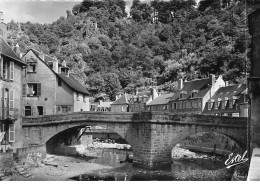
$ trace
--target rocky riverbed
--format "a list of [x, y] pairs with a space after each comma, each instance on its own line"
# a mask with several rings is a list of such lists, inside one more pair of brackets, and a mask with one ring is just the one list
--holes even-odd
[[[216, 156], [211, 156], [199, 153], [195, 153], [177, 146], [173, 149], [172, 154], [173, 163], [170, 170], [160, 170], [149, 173], [150, 171], [139, 169], [132, 167], [131, 163], [124, 165], [127, 167], [117, 167], [100, 164], [93, 162], [99, 155], [104, 148], [129, 149], [131, 148], [126, 145], [120, 145], [109, 143], [96, 142], [91, 146], [87, 147], [77, 146], [79, 153], [77, 157], [51, 155], [47, 155], [47, 158], [40, 163], [37, 167], [31, 167], [25, 164], [16, 164], [13, 173], [6, 178], [5, 176], [4, 180], [25, 181], [58, 181], [71, 180], [76, 176], [80, 176], [83, 174], [90, 176], [93, 174], [96, 176], [103, 172], [103, 175], [114, 176], [114, 173], [128, 173], [125, 179], [130, 180], [134, 179], [141, 180], [157, 180], [161, 179], [166, 180], [195, 181], [228, 181], [232, 179], [233, 169], [227, 169], [223, 166], [214, 166], [213, 162], [224, 163], [223, 158]], [[116, 152], [111, 152], [114, 157]], [[181, 169], [177, 170], [175, 169], [180, 167]], [[118, 159], [117, 154], [115, 159]]]

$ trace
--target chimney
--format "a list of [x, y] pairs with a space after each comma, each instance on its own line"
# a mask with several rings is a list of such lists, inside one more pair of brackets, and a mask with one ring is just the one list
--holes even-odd
[[216, 80], [215, 75], [211, 74], [210, 77], [212, 87], [214, 85]]
[[180, 91], [183, 87], [183, 79], [179, 79], [178, 82], [178, 88]]
[[62, 66], [67, 67], [66, 65], [66, 61], [64, 60], [63, 59]]
[[229, 82], [227, 81], [225, 81], [225, 86], [229, 86]]
[[157, 94], [156, 88], [152, 88], [152, 100], [153, 100], [158, 97], [158, 92]]
[[58, 70], [58, 60], [55, 56], [53, 63], [53, 67], [52, 67], [55, 72], [58, 73], [59, 73]]
[[19, 58], [21, 58], [21, 54], [19, 45], [18, 42], [14, 48], [14, 51]]

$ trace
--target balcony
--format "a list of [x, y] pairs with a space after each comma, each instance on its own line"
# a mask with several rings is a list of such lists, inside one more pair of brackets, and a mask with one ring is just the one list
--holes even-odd
[[1, 120], [6, 119], [17, 119], [19, 116], [19, 110], [18, 108], [14, 108], [0, 107], [0, 118]]

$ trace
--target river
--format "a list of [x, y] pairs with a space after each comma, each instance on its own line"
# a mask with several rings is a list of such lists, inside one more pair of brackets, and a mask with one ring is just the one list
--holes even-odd
[[70, 178], [71, 180], [82, 181], [148, 181], [174, 181], [178, 180], [185, 181], [189, 180], [196, 181], [198, 180], [207, 181], [211, 180], [216, 181], [223, 180], [227, 181], [231, 180], [233, 169], [226, 169], [224, 163], [224, 159], [213, 159], [210, 156], [202, 158], [179, 158], [173, 159], [172, 163], [167, 167], [162, 168], [153, 170], [149, 170], [133, 167], [133, 165], [129, 159], [132, 155], [132, 151], [128, 150], [108, 149], [98, 149], [96, 155], [99, 155], [95, 158], [92, 158], [86, 161], [103, 165], [112, 166], [114, 169], [98, 170], [86, 174], [80, 175]]

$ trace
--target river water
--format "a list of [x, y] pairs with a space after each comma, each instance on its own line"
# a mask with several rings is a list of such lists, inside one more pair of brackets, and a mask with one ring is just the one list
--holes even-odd
[[87, 162], [98, 163], [98, 164], [112, 166], [114, 169], [101, 170], [97, 170], [93, 172], [73, 177], [72, 180], [83, 181], [149, 181], [167, 181], [184, 180], [182, 181], [191, 180], [195, 181], [198, 180], [211, 180], [215, 181], [220, 180], [231, 180], [232, 171], [225, 168], [224, 161], [215, 159], [205, 158], [182, 158], [174, 159], [172, 163], [167, 167], [162, 168], [153, 170], [149, 170], [133, 167], [133, 164], [129, 160], [133, 152], [128, 150], [108, 149], [99, 149], [96, 157], [87, 160]]

